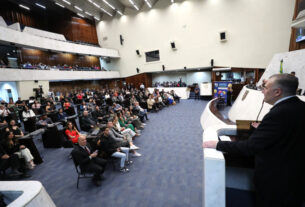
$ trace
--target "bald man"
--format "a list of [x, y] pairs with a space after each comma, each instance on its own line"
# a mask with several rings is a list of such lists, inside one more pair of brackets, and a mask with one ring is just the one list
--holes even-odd
[[295, 76], [288, 74], [278, 74], [270, 77], [263, 85], [264, 102], [273, 105], [270, 112], [266, 114], [261, 123], [253, 133], [248, 140], [232, 142], [222, 141], [208, 141], [203, 143], [203, 148], [216, 148], [217, 150], [229, 153], [255, 157], [255, 169], [254, 182], [256, 189], [256, 193], [257, 201], [256, 206], [261, 207], [301, 207], [304, 196], [305, 182], [305, 152], [304, 148], [305, 144], [305, 103], [295, 96], [298, 85], [298, 80]]
[[78, 141], [78, 145], [75, 145], [75, 146], [72, 152], [72, 156], [73, 158], [80, 166], [81, 171], [84, 172], [94, 173], [93, 181], [96, 186], [100, 186], [101, 184], [101, 176], [103, 173], [107, 163], [107, 161], [99, 157], [97, 157], [98, 153], [99, 152], [93, 150], [87, 141], [85, 135], [80, 135]]

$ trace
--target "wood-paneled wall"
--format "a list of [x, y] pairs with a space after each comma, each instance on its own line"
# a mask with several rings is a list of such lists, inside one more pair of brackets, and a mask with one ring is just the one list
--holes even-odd
[[52, 66], [58, 65], [62, 65], [66, 64], [70, 66], [78, 65], [79, 66], [84, 67], [88, 67], [99, 66], [99, 58], [95, 56], [89, 56], [77, 55], [65, 53], [56, 53], [52, 52], [33, 49], [23, 49], [25, 48], [21, 49], [21, 57], [23, 59], [19, 62], [24, 63], [29, 62], [32, 64], [36, 64], [41, 63]]
[[[296, 39], [296, 35], [297, 29], [292, 28], [291, 31], [291, 35], [289, 51], [292, 51], [301, 49], [305, 49], [305, 41], [299, 42], [297, 44]], [[305, 9], [305, 0], [296, 0], [294, 13], [293, 20], [295, 20], [299, 12]]]
[[152, 85], [152, 74], [150, 73], [143, 73], [145, 74], [140, 74], [132, 76], [125, 78], [125, 80], [127, 84], [129, 83], [133, 83], [134, 87], [139, 88], [140, 84], [143, 83], [144, 83], [145, 87], [151, 87]]
[[62, 92], [68, 92], [76, 90], [85, 89], [110, 89], [118, 87], [120, 87], [121, 79], [114, 79], [110, 80], [81, 80], [75, 81], [55, 82], [50, 82], [50, 90]]
[[7, 0], [2, 0], [0, 8], [0, 14], [8, 24], [19, 22], [23, 26], [27, 26], [51, 32], [62, 34], [66, 37], [67, 40], [74, 41], [78, 41], [85, 42], [98, 45], [98, 42], [96, 29], [95, 22], [91, 20], [78, 18], [76, 14], [66, 9], [61, 9], [56, 11], [56, 12], [48, 10], [42, 13], [40, 12], [35, 12], [35, 10], [28, 11], [20, 8], [16, 4], [12, 3]]

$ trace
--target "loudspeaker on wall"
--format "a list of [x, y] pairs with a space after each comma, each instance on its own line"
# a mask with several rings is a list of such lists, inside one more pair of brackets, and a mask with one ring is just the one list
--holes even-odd
[[171, 43], [171, 48], [173, 49], [177, 49], [176, 48], [175, 42], [171, 42], [170, 45]]
[[123, 45], [124, 40], [121, 34], [120, 36], [120, 44]]
[[162, 70], [165, 71], [165, 65], [162, 65]]
[[226, 41], [227, 39], [226, 40], [227, 36], [225, 31], [221, 31], [223, 32], [220, 32], [220, 41]]
[[211, 59], [211, 64], [210, 62], [212, 68], [214, 65], [214, 59]]
[[136, 54], [139, 55], [140, 55], [140, 54], [139, 50], [136, 50]]
[[141, 72], [140, 71], [140, 69], [138, 68], [136, 68], [137, 73]]

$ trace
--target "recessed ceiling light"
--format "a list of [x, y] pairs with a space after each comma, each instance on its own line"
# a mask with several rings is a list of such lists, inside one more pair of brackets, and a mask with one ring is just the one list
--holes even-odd
[[19, 7], [21, 7], [27, 10], [30, 10], [30, 8], [21, 4], [19, 4]]
[[145, 1], [149, 8], [151, 8], [152, 7], [149, 1], [147, 0], [145, 0]]
[[68, 5], [72, 5], [71, 4], [70, 2], [66, 0], [61, 0], [64, 2], [68, 4]]
[[36, 5], [44, 9], [46, 9], [46, 7], [45, 6], [38, 3], [35, 3]]
[[56, 2], [55, 3], [55, 4], [63, 8], [65, 8], [63, 5]]
[[139, 9], [136, 4], [135, 4], [133, 0], [129, 0], [129, 2], [133, 5], [136, 10], [140, 10]]
[[74, 8], [80, 11], [83, 11], [80, 7], [76, 6], [74, 6]]
[[91, 13], [87, 12], [84, 13], [88, 14], [86, 15], [93, 16]]
[[111, 14], [104, 9], [102, 8], [100, 8], [102, 11], [112, 17], [112, 14]]
[[77, 15], [84, 18], [84, 15], [83, 15], [79, 13], [77, 13]]
[[94, 6], [97, 6], [95, 7], [100, 8], [100, 6], [94, 2], [92, 2]]
[[117, 13], [119, 13], [122, 17], [123, 15], [123, 13], [118, 10], [117, 9]]
[[100, 19], [98, 17], [94, 17], [94, 19], [97, 19], [95, 20], [100, 21]]
[[103, 0], [104, 4], [105, 3], [114, 10], [115, 10], [115, 7], [106, 0]]

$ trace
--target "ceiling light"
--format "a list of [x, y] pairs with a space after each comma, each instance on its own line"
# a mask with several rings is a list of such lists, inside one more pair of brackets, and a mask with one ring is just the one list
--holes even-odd
[[84, 13], [88, 14], [86, 15], [93, 16], [91, 13], [87, 12]]
[[104, 9], [102, 8], [100, 8], [102, 11], [112, 17], [112, 14], [111, 14]]
[[149, 1], [147, 0], [145, 0], [145, 1], [149, 8], [151, 8], [152, 7]]
[[19, 4], [19, 7], [21, 7], [27, 10], [30, 10], [30, 8], [21, 4]]
[[123, 13], [118, 10], [117, 9], [117, 13], [119, 13], [122, 17], [123, 15]]
[[95, 20], [100, 21], [100, 19], [98, 17], [94, 17], [94, 19], [97, 19]]
[[82, 9], [77, 6], [74, 6], [74, 8], [80, 11], [84, 11]]
[[55, 4], [63, 8], [65, 8], [63, 5], [56, 2], [55, 3]]
[[174, 3], [174, 0], [171, 0], [171, 3]]
[[92, 2], [94, 6], [97, 6], [95, 7], [100, 8], [100, 6], [94, 2]]
[[44, 9], [46, 9], [46, 7], [45, 6], [38, 3], [35, 3], [36, 5]]
[[115, 7], [108, 2], [107, 0], [103, 0], [104, 4], [105, 3], [114, 10], [115, 10]]
[[136, 4], [135, 4], [133, 0], [129, 0], [129, 2], [133, 5], [136, 10], [140, 10], [139, 9]]
[[72, 5], [71, 4], [70, 2], [66, 0], [61, 0], [64, 2], [68, 4], [68, 5]]
[[84, 15], [83, 15], [79, 13], [77, 13], [77, 15], [84, 18]]

